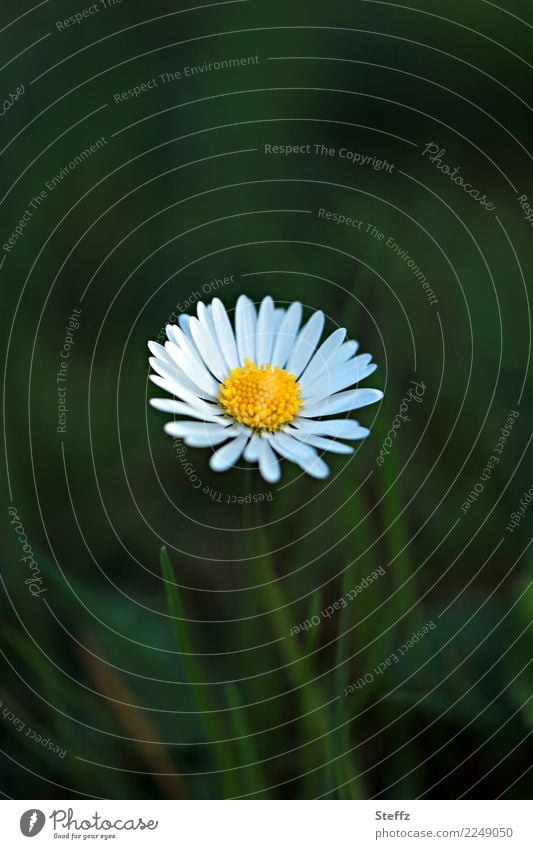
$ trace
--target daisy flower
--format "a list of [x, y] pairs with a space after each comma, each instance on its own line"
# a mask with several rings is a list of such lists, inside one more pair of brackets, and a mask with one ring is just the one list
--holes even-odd
[[354, 449], [341, 440], [360, 440], [370, 432], [353, 419], [337, 416], [381, 400], [383, 394], [379, 389], [353, 388], [377, 369], [369, 354], [357, 354], [358, 342], [346, 340], [346, 329], [337, 329], [319, 345], [324, 327], [324, 314], [317, 310], [302, 327], [302, 305], [296, 301], [288, 309], [277, 308], [270, 296], [265, 297], [258, 308], [243, 294], [236, 303], [234, 329], [223, 303], [216, 297], [209, 306], [199, 301], [196, 316], [180, 315], [178, 325], [167, 325], [165, 346], [149, 341], [152, 382], [175, 398], [151, 398], [152, 407], [176, 417], [163, 427], [170, 436], [182, 439], [187, 446], [216, 448], [210, 459], [211, 470], [219, 472], [227, 470], [242, 458], [257, 466], [268, 483], [277, 483], [281, 475], [279, 457], [292, 461], [313, 478], [326, 478], [330, 471], [319, 453], [350, 454]]

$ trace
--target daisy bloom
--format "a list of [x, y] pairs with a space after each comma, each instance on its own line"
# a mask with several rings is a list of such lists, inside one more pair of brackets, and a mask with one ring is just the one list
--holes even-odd
[[319, 453], [350, 454], [354, 449], [341, 440], [360, 440], [370, 432], [353, 419], [337, 416], [379, 401], [384, 395], [379, 389], [355, 388], [377, 368], [369, 354], [357, 354], [358, 342], [346, 340], [346, 329], [336, 330], [319, 345], [324, 327], [324, 314], [317, 310], [302, 327], [302, 305], [296, 301], [288, 309], [277, 308], [269, 295], [257, 307], [243, 294], [236, 303], [234, 329], [223, 303], [216, 297], [209, 306], [199, 301], [196, 316], [180, 315], [178, 325], [167, 325], [165, 346], [149, 341], [152, 382], [175, 398], [151, 398], [151, 406], [176, 417], [163, 427], [170, 436], [182, 439], [187, 446], [216, 448], [210, 459], [211, 470], [223, 472], [243, 458], [250, 463], [257, 463], [264, 479], [270, 483], [278, 482], [281, 475], [279, 457], [292, 461], [313, 478], [326, 478], [330, 471]]

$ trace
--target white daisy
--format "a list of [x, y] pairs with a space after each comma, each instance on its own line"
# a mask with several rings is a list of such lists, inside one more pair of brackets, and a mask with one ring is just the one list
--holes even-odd
[[288, 309], [276, 308], [270, 296], [265, 297], [258, 308], [244, 295], [237, 300], [235, 315], [235, 333], [223, 303], [217, 297], [208, 305], [198, 302], [197, 317], [185, 315], [179, 316], [179, 325], [166, 325], [167, 341], [164, 346], [154, 342], [147, 343], [152, 355], [149, 360], [154, 372], [149, 379], [175, 398], [153, 398], [150, 402], [155, 409], [181, 417], [165, 424], [164, 430], [173, 437], [182, 439], [187, 446], [217, 448], [210, 460], [211, 470], [222, 472], [236, 464], [242, 456], [248, 463], [257, 463], [264, 479], [271, 484], [280, 480], [281, 472], [278, 455], [295, 463], [312, 477], [326, 478], [330, 471], [318, 452], [349, 454], [354, 449], [341, 440], [360, 440], [370, 432], [353, 419], [334, 417], [380, 400], [384, 395], [379, 389], [353, 388], [377, 369], [369, 354], [357, 354], [358, 342], [345, 340], [346, 329], [337, 329], [319, 345], [324, 326], [324, 314], [317, 310], [302, 327], [302, 305], [296, 301]]

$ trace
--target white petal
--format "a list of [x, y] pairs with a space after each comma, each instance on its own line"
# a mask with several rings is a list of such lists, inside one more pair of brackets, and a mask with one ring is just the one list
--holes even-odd
[[189, 409], [188, 405], [170, 398], [149, 398], [149, 404], [154, 408], [159, 411], [167, 413], [181, 413], [183, 409]]
[[244, 452], [244, 459], [248, 462], [253, 463], [258, 461], [262, 451], [264, 441], [258, 433], [254, 433], [248, 443]]
[[330, 335], [322, 344], [318, 349], [303, 372], [299, 380], [301, 389], [317, 378], [341, 346], [346, 335], [346, 329], [340, 328]]
[[203, 324], [196, 318], [192, 317], [189, 323], [191, 333], [197, 348], [205, 364], [219, 382], [223, 382], [227, 374], [227, 369], [220, 353], [209, 332]]
[[168, 353], [162, 345], [154, 341], [148, 341], [148, 347], [151, 353], [157, 358], [169, 361], [171, 359]]
[[156, 356], [149, 358], [149, 362], [156, 372], [162, 376], [177, 380], [180, 384], [191, 392], [202, 397], [212, 397], [210, 393], [207, 393], [199, 387], [197, 383], [193, 382], [188, 376], [177, 364], [168, 351], [163, 348], [162, 351], [158, 351]]
[[213, 347], [217, 354], [218, 359], [221, 361], [221, 366], [226, 374], [228, 370], [227, 365], [220, 346], [214, 323], [211, 305], [207, 305], [200, 301], [197, 306], [197, 315], [200, 323], [209, 337]]
[[190, 316], [186, 314], [181, 314], [178, 318], [179, 327], [192, 342], [192, 335], [190, 329]]
[[228, 436], [232, 435], [232, 427], [226, 428], [222, 425], [217, 423], [210, 423], [198, 421], [193, 422], [189, 421], [172, 421], [165, 423], [164, 428], [165, 432], [172, 436], [182, 438], [192, 436], [207, 435], [217, 435], [227, 430]]
[[225, 445], [213, 454], [209, 464], [212, 470], [219, 472], [225, 471], [235, 464], [240, 457], [248, 439], [247, 435], [243, 434], [233, 439], [231, 442]]
[[211, 422], [219, 422], [230, 423], [230, 420], [221, 418], [223, 412], [214, 407], [211, 416], [204, 411], [198, 410], [186, 403], [167, 398], [152, 398], [149, 402], [152, 407], [162, 412], [188, 416]]
[[299, 464], [305, 459], [309, 459], [317, 456], [316, 451], [311, 446], [307, 445], [283, 432], [279, 431], [267, 437], [270, 443], [275, 450], [287, 459]]
[[[218, 342], [218, 335], [215, 329], [213, 315], [212, 304], [206, 304], [200, 301], [197, 306], [197, 318], [211, 336], [213, 341], [219, 349]], [[218, 353], [221, 353], [220, 348]]]
[[320, 377], [302, 393], [305, 402], [317, 401], [362, 381], [376, 370], [377, 364], [370, 364], [371, 354], [362, 354], [339, 366], [333, 367], [329, 364]]
[[274, 313], [274, 328], [276, 335], [279, 330], [283, 321], [286, 311], [284, 308], [275, 308]]
[[345, 444], [336, 440], [329, 439], [293, 429], [286, 431], [295, 438], [320, 450], [327, 451], [339, 454], [349, 454], [353, 453], [353, 447]]
[[272, 365], [272, 360], [277, 337], [287, 312], [287, 310], [283, 308], [275, 308], [274, 313], [274, 331], [272, 345], [272, 350], [270, 360]]
[[168, 340], [173, 342], [179, 347], [181, 347], [179, 340], [181, 335], [182, 337], [183, 332], [178, 325], [166, 324], [165, 330]]
[[259, 466], [260, 472], [265, 481], [271, 484], [279, 482], [281, 475], [281, 470], [279, 461], [273, 451], [267, 439], [262, 439], [262, 451], [259, 457]]
[[329, 469], [325, 463], [318, 455], [315, 449], [311, 446], [291, 437], [285, 433], [279, 432], [268, 438], [276, 451], [297, 464], [307, 473], [316, 478], [321, 479], [327, 477], [329, 473]]
[[[167, 334], [169, 337], [169, 343], [175, 346], [180, 350], [187, 351], [194, 358], [201, 359], [199, 352], [190, 332], [190, 325], [188, 332], [175, 325], [167, 325]], [[168, 350], [168, 343], [165, 343], [165, 349]]]
[[338, 438], [355, 439], [360, 439], [366, 437], [370, 432], [367, 428], [361, 427], [357, 421], [349, 419], [338, 419], [317, 421], [304, 419], [296, 419], [294, 423], [296, 427], [304, 433], [320, 436], [329, 436]]
[[207, 434], [205, 435], [201, 434], [193, 436], [185, 437], [183, 441], [189, 447], [195, 448], [208, 447], [214, 447], [228, 440], [232, 436], [236, 436], [235, 432], [231, 433], [231, 428], [227, 428], [225, 429], [221, 429], [220, 433]]
[[329, 468], [323, 459], [318, 456], [307, 458], [299, 464], [303, 471], [315, 478], [321, 480], [327, 478], [329, 474]]
[[256, 324], [256, 311], [254, 305], [246, 296], [242, 295], [237, 299], [236, 310], [236, 337], [239, 356], [241, 366], [244, 366], [246, 358], [255, 363], [256, 357], [256, 346], [255, 342]]
[[156, 372], [162, 376], [169, 376], [169, 378], [174, 379], [174, 376], [178, 374], [179, 369], [175, 363], [168, 357], [165, 358], [152, 356], [149, 359], [149, 364]]
[[161, 368], [165, 368], [172, 371], [173, 374], [180, 370], [168, 351], [163, 348], [162, 351], [158, 351], [149, 358], [149, 363], [155, 368], [156, 362]]
[[284, 317], [276, 337], [272, 357], [271, 364], [284, 367], [295, 343], [302, 317], [302, 305], [298, 302], [294, 302], [287, 311]]
[[185, 314], [178, 316], [178, 321], [179, 325], [167, 325], [167, 333], [170, 342], [171, 340], [181, 348], [188, 347], [195, 355], [200, 356], [191, 332], [190, 323], [191, 316]]
[[168, 359], [149, 358], [149, 362], [153, 369], [161, 376], [166, 379], [177, 382], [183, 388], [193, 395], [199, 397], [213, 400], [214, 396], [212, 392], [203, 389], [186, 374], [168, 354]]
[[271, 358], [275, 332], [275, 328], [274, 305], [271, 297], [267, 296], [263, 300], [260, 307], [257, 321], [256, 340], [256, 361], [258, 366], [268, 364]]
[[200, 301], [197, 304], [197, 316], [199, 321], [205, 326], [207, 330], [210, 330], [208, 323], [208, 318], [209, 310], [207, 305], [204, 302]]
[[298, 378], [305, 368], [315, 351], [324, 327], [324, 314], [320, 311], [316, 311], [300, 332], [295, 345], [288, 359], [287, 366], [287, 370]]
[[214, 326], [217, 333], [219, 345], [229, 370], [239, 367], [239, 362], [235, 336], [226, 310], [220, 299], [215, 298], [212, 303], [212, 310]]
[[332, 368], [346, 361], [355, 355], [359, 348], [359, 343], [353, 339], [348, 341], [344, 342], [330, 360], [329, 365]]
[[149, 378], [155, 385], [163, 389], [171, 394], [186, 402], [196, 409], [204, 413], [208, 419], [212, 416], [214, 411], [218, 409], [200, 398], [196, 392], [192, 392], [181, 383], [174, 379], [170, 379], [156, 375], [150, 375]]
[[383, 398], [383, 392], [379, 390], [368, 388], [362, 388], [339, 393], [331, 396], [321, 401], [314, 403], [305, 404], [299, 414], [304, 417], [315, 417], [331, 415], [346, 412], [366, 406], [375, 403]]

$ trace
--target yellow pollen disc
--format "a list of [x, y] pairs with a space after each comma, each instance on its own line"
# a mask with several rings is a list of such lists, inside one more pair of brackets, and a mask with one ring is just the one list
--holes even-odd
[[243, 367], [235, 368], [220, 386], [218, 400], [226, 413], [238, 422], [256, 430], [267, 430], [273, 432], [292, 421], [298, 413], [302, 405], [300, 389], [296, 377], [278, 366], [264, 365], [258, 366], [247, 358]]

